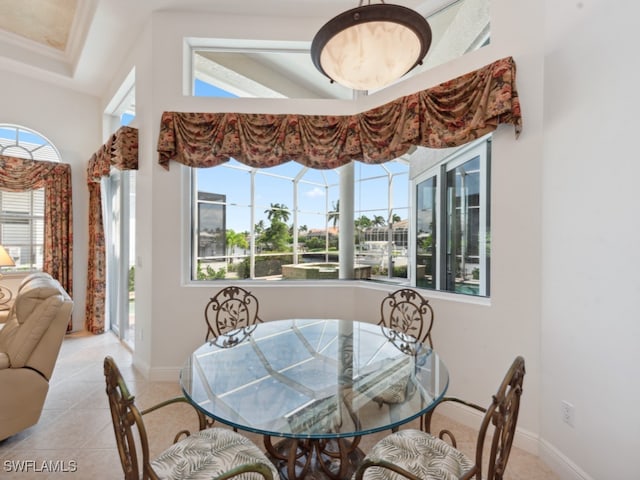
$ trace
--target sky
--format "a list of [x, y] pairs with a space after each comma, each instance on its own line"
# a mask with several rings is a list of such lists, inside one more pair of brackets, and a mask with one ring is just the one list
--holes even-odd
[[[387, 217], [388, 199], [388, 178], [385, 172], [385, 168], [394, 173], [404, 172], [393, 179], [393, 204], [401, 218], [406, 218], [408, 209], [408, 167], [394, 162], [387, 163], [384, 167], [377, 165], [366, 165], [356, 161], [355, 170], [355, 178], [372, 178], [360, 183], [361, 187], [356, 186], [355, 197], [356, 218], [362, 214], [370, 218], [376, 215]], [[250, 202], [251, 183], [250, 169], [234, 160], [230, 160], [223, 168], [198, 169], [198, 190], [227, 195], [227, 228], [236, 231], [247, 231], [251, 229], [248, 206]], [[299, 211], [298, 216], [298, 226], [306, 225], [308, 229], [325, 228], [325, 209], [332, 210], [339, 197], [339, 176], [335, 170], [309, 170], [304, 175], [299, 185], [298, 196]], [[294, 162], [289, 162], [278, 166], [266, 169], [260, 169], [255, 178], [256, 223], [262, 220], [268, 226], [266, 210], [274, 203], [285, 204], [291, 212], [293, 205], [293, 180], [304, 166]], [[196, 79], [194, 95], [231, 98], [238, 96]], [[293, 211], [291, 213], [288, 224], [293, 223]]]

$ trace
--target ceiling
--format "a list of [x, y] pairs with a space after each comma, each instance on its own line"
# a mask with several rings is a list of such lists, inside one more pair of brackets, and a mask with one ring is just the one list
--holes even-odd
[[[76, 90], [98, 96], [102, 96], [110, 79], [103, 74], [104, 66], [114, 63], [125, 55], [154, 11], [206, 12], [238, 15], [285, 16], [294, 18], [309, 17], [328, 20], [341, 12], [359, 6], [356, 0], [0, 0], [0, 70], [7, 70], [38, 78]], [[260, 54], [253, 54], [254, 60], [281, 70], [290, 78], [296, 70], [300, 75], [294, 82], [309, 82], [309, 89], [316, 91], [319, 97], [342, 97], [350, 93], [327, 90], [328, 80], [317, 72], [305, 56], [305, 66], [300, 61], [300, 56], [288, 58], [257, 58]], [[427, 16], [456, 1], [454, 0], [397, 0], [395, 3], [411, 8]], [[430, 21], [437, 42], [438, 27]]]

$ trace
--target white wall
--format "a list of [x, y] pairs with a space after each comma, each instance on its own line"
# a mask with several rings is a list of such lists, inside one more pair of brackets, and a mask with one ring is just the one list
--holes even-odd
[[87, 257], [88, 190], [86, 182], [86, 171], [88, 160], [101, 144], [101, 120], [98, 98], [78, 93], [14, 73], [4, 71], [0, 77], [0, 89], [3, 93], [0, 123], [9, 123], [21, 125], [37, 131], [45, 136], [59, 149], [63, 162], [71, 165], [72, 176], [73, 214], [73, 330], [80, 330], [84, 329], [85, 309]]
[[[637, 153], [640, 64], [637, 59], [637, 36], [640, 5], [632, 0], [568, 2], [548, 1], [545, 22], [543, 196], [543, 270], [541, 435], [549, 445], [545, 457], [550, 462], [567, 457], [591, 478], [613, 480], [640, 478], [635, 457], [640, 450], [640, 372], [640, 323], [638, 314], [640, 251], [638, 244], [640, 217], [638, 213], [638, 181], [640, 170]], [[575, 405], [575, 428], [556, 421], [563, 399]]]

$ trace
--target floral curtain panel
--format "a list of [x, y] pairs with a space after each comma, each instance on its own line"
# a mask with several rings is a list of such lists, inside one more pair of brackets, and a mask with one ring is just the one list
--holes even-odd
[[512, 124], [518, 136], [522, 126], [520, 105], [515, 82], [516, 66], [512, 57], [506, 57], [460, 77], [359, 114], [342, 116], [164, 112], [162, 118], [158, 143], [159, 163], [167, 170], [171, 160], [193, 167], [209, 167], [218, 165], [232, 158], [253, 167], [270, 167], [292, 160], [314, 169], [333, 169], [354, 160], [374, 164], [389, 161], [405, 153], [414, 145], [435, 148], [442, 148], [462, 145], [495, 130], [499, 124]]
[[124, 126], [119, 128], [100, 149], [93, 155], [89, 161], [87, 172], [87, 180], [89, 192], [89, 246], [85, 325], [86, 329], [95, 334], [103, 333], [105, 328], [106, 274], [106, 260], [104, 230], [101, 197], [101, 188], [100, 184], [102, 177], [110, 175], [111, 166], [123, 170], [136, 170], [138, 166], [138, 132], [135, 128]]
[[[71, 169], [70, 165], [56, 162], [37, 161], [4, 156], [0, 156], [0, 188], [10, 191], [19, 192], [43, 188], [45, 193], [44, 218], [44, 249], [43, 270], [57, 279], [70, 296], [73, 296], [73, 282], [72, 273], [73, 251], [72, 208], [72, 196]], [[72, 325], [70, 321], [67, 330], [71, 330]]]

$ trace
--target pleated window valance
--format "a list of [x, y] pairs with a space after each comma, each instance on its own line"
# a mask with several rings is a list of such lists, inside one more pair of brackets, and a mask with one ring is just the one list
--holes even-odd
[[132, 127], [126, 126], [122, 126], [114, 133], [109, 138], [91, 158], [88, 165], [87, 174], [88, 182], [99, 182], [103, 176], [108, 176], [112, 166], [122, 170], [136, 170], [138, 167], [138, 130]]
[[392, 160], [407, 152], [413, 146], [443, 148], [463, 145], [496, 129], [499, 124], [512, 124], [518, 136], [522, 126], [520, 105], [515, 82], [516, 66], [512, 57], [507, 57], [434, 87], [398, 99], [394, 101], [359, 114], [339, 116], [280, 114], [200, 113], [163, 112], [158, 143], [159, 163], [167, 170], [172, 160], [191, 167], [209, 167], [218, 165], [232, 158], [252, 167], [271, 167], [292, 160], [315, 169], [330, 169], [339, 167], [353, 160], [374, 164]]

